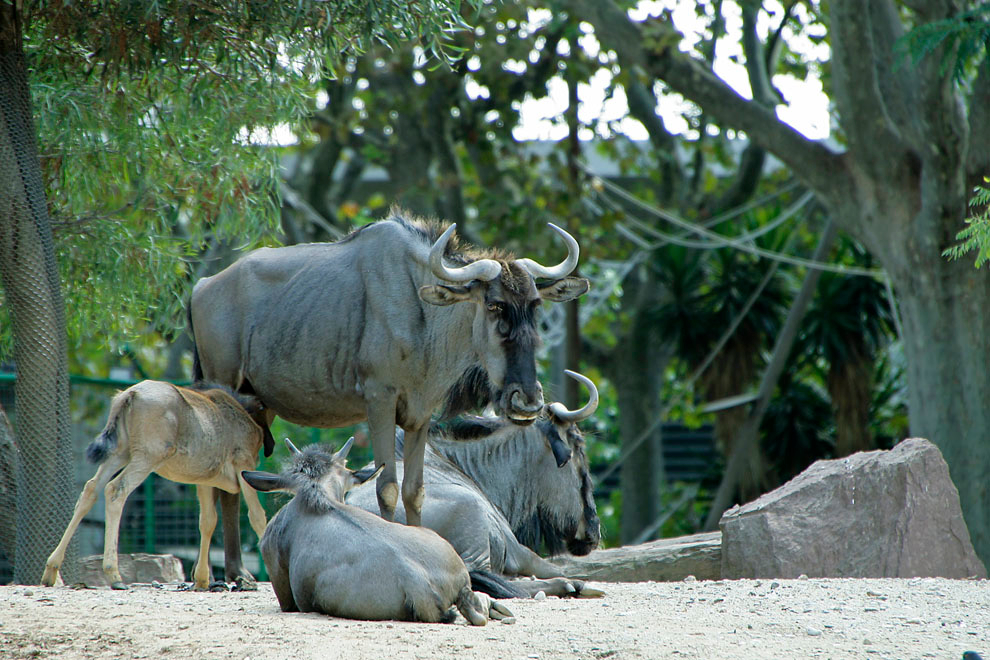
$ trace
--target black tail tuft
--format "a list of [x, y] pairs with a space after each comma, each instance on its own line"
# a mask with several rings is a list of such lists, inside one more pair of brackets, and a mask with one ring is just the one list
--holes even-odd
[[512, 598], [527, 598], [530, 596], [502, 576], [485, 570], [471, 570], [469, 574], [471, 581], [471, 590], [478, 591], [487, 594], [493, 598], [499, 599]]
[[117, 443], [117, 437], [116, 420], [114, 419], [107, 425], [101, 433], [86, 449], [86, 457], [89, 462], [96, 464], [101, 463], [116, 449]]
[[187, 306], [187, 327], [192, 341], [193, 363], [192, 368], [193, 372], [192, 381], [197, 382], [202, 381], [204, 377], [196, 344], [191, 312], [191, 298]]

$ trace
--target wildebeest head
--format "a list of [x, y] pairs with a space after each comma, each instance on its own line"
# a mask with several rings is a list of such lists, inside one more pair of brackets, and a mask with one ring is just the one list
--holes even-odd
[[363, 482], [377, 477], [384, 465], [371, 473], [357, 476], [355, 472], [346, 468], [346, 457], [355, 440], [352, 436], [338, 452], [332, 453], [316, 445], [311, 445], [300, 452], [288, 438], [283, 439], [290, 452], [291, 462], [283, 472], [277, 475], [262, 471], [241, 471], [246, 482], [257, 490], [265, 492], [276, 491], [293, 493], [307, 510], [322, 513], [330, 510], [334, 504], [342, 502], [348, 490]]
[[[553, 547], [552, 536], [563, 539], [569, 552], [575, 555], [585, 555], [597, 547], [600, 541], [600, 524], [594, 499], [589, 465], [585, 450], [585, 439], [577, 424], [593, 415], [599, 400], [597, 388], [591, 380], [576, 372], [565, 370], [567, 375], [584, 384], [589, 389], [589, 400], [585, 405], [574, 411], [568, 410], [562, 403], [556, 402], [547, 405], [547, 419], [538, 423], [546, 425], [543, 434], [546, 438], [558, 470], [568, 470], [569, 474], [561, 480], [561, 484], [579, 484], [579, 499], [565, 493], [559, 500], [561, 506], [567, 506], [568, 512], [559, 508], [541, 513], [541, 517], [552, 517], [557, 519], [540, 521], [540, 527], [557, 527], [558, 534], [547, 534], [547, 530], [543, 529], [543, 539], [552, 553], [559, 553], [560, 549]], [[568, 527], [564, 531], [559, 527]]]
[[[430, 255], [431, 270], [436, 277], [456, 284], [438, 284], [422, 286], [419, 291], [420, 298], [430, 304], [441, 306], [464, 302], [478, 305], [472, 332], [475, 349], [480, 358], [482, 373], [466, 373], [463, 382], [453, 387], [449, 398], [487, 399], [493, 403], [497, 411], [515, 424], [530, 424], [538, 417], [544, 406], [541, 386], [537, 380], [535, 354], [540, 342], [536, 325], [536, 315], [542, 301], [564, 302], [584, 294], [589, 288], [588, 280], [567, 276], [577, 265], [580, 250], [576, 240], [556, 225], [549, 224], [568, 245], [568, 257], [556, 266], [548, 268], [530, 259], [515, 259], [510, 257], [473, 259], [468, 255], [448, 251], [447, 246], [456, 225], [450, 225], [433, 245]], [[465, 388], [484, 389], [486, 384], [490, 392], [463, 397]], [[442, 263], [445, 256], [449, 259], [464, 263], [452, 268]], [[463, 408], [448, 403], [448, 413], [463, 412]], [[536, 279], [549, 280], [538, 284]]]

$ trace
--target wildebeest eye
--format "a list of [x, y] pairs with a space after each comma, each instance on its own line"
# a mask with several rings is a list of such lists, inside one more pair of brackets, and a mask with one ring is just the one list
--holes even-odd
[[494, 302], [488, 302], [487, 307], [488, 311], [495, 313], [500, 312], [502, 307], [500, 303]]

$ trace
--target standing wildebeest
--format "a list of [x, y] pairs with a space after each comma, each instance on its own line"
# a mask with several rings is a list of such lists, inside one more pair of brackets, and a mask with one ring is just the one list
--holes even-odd
[[[485, 572], [507, 577], [528, 576], [551, 579], [561, 575], [560, 568], [533, 552], [543, 546], [553, 555], [567, 550], [576, 555], [585, 555], [599, 545], [600, 529], [583, 438], [577, 423], [591, 416], [598, 404], [598, 392], [591, 380], [569, 370], [567, 374], [583, 383], [590, 390], [590, 399], [580, 410], [570, 411], [559, 402], [547, 405], [547, 414], [531, 426], [522, 428], [493, 417], [463, 417], [430, 435], [423, 474], [429, 490], [422, 512], [423, 525], [438, 532], [454, 547], [477, 580], [474, 587], [500, 597], [532, 595], [541, 590], [552, 595], [601, 595], [574, 579], [497, 581], [489, 586]], [[350, 491], [347, 502], [371, 512], [377, 507], [370, 484]], [[397, 520], [405, 518], [401, 503], [396, 512]]]
[[[198, 281], [191, 296], [190, 321], [195, 336], [195, 375], [260, 397], [267, 409], [257, 420], [266, 425], [277, 415], [300, 425], [337, 428], [367, 419], [376, 463], [385, 467], [375, 489], [381, 515], [391, 521], [399, 498], [394, 450], [396, 424], [405, 430], [405, 474], [401, 490], [409, 524], [419, 525], [423, 499], [422, 463], [431, 414], [439, 407], [447, 417], [490, 402], [514, 424], [530, 424], [543, 408], [542, 389], [536, 378], [535, 351], [539, 342], [535, 316], [542, 301], [568, 301], [588, 291], [588, 280], [566, 276], [577, 266], [578, 243], [562, 229], [551, 225], [568, 245], [568, 257], [551, 269], [501, 252], [458, 249], [451, 237], [455, 228], [409, 219], [395, 211], [390, 218], [362, 227], [338, 242], [254, 250], [218, 274]], [[221, 495], [225, 538], [237, 538], [236, 503]], [[227, 543], [227, 575], [242, 573], [238, 546]]]
[[[314, 445], [301, 452], [285, 439], [293, 458], [289, 468], [279, 476], [263, 472], [243, 472], [243, 479], [260, 491], [289, 491], [296, 496], [274, 516], [265, 533], [260, 548], [282, 611], [319, 612], [340, 617], [374, 620], [390, 619], [429, 622], [451, 622], [456, 617], [455, 606], [473, 625], [485, 625], [489, 616], [501, 618], [512, 614], [502, 606], [471, 591], [469, 574], [462, 560], [448, 543], [430, 529], [400, 525], [344, 503], [344, 494], [360, 480], [345, 465], [346, 456], [353, 443], [353, 437], [334, 455]], [[368, 480], [383, 468], [364, 477]]]
[[260, 539], [265, 530], [266, 516], [254, 490], [244, 485], [240, 472], [257, 466], [264, 433], [248, 414], [260, 411], [262, 406], [256, 397], [233, 393], [222, 387], [202, 385], [195, 389], [176, 386], [166, 382], [145, 380], [114, 396], [103, 432], [87, 447], [86, 456], [92, 463], [101, 463], [96, 473], [86, 484], [75, 506], [74, 514], [58, 545], [48, 558], [41, 584], [53, 586], [71, 537], [82, 519], [96, 502], [99, 489], [105, 487], [106, 509], [103, 569], [113, 589], [127, 589], [118, 569], [117, 540], [121, 515], [127, 496], [153, 472], [171, 481], [196, 485], [200, 509], [200, 549], [193, 572], [196, 590], [206, 590], [210, 584], [209, 545], [217, 520], [213, 488], [233, 494], [243, 493], [248, 507], [250, 523]]

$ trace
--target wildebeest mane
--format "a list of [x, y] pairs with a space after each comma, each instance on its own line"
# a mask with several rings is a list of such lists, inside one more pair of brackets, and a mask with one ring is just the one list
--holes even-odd
[[229, 395], [249, 414], [253, 414], [264, 409], [264, 405], [258, 397], [252, 394], [237, 392], [227, 385], [199, 380], [195, 380], [186, 387], [191, 390], [201, 393], [205, 393], [211, 390], [221, 390]]
[[473, 416], [459, 416], [446, 421], [438, 421], [431, 424], [430, 434], [435, 434], [456, 441], [469, 441], [487, 437], [505, 426], [505, 422], [497, 418]]

